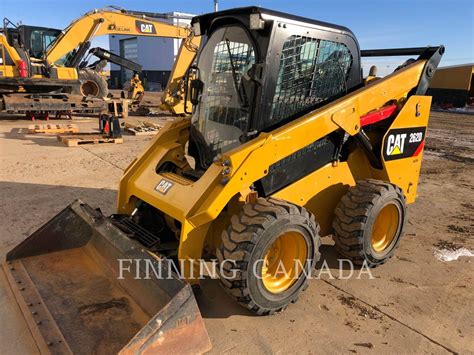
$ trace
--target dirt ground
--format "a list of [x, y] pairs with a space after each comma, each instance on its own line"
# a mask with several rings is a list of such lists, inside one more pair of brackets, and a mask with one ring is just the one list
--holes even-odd
[[[365, 274], [360, 278], [345, 279], [351, 270], [342, 270], [343, 274], [332, 279], [326, 272], [318, 279], [310, 281], [310, 286], [297, 303], [292, 305], [282, 314], [266, 317], [255, 317], [240, 307], [224, 293], [216, 280], [204, 280], [198, 302], [213, 345], [212, 353], [321, 353], [474, 353], [474, 325], [473, 258], [462, 257], [455, 261], [443, 262], [433, 256], [438, 249], [456, 250], [462, 247], [474, 251], [474, 115], [447, 114], [432, 112], [417, 201], [409, 207], [409, 221], [406, 234], [396, 255], [389, 263], [372, 271], [374, 279]], [[113, 213], [119, 177], [128, 164], [150, 141], [150, 137], [125, 136], [123, 145], [103, 144], [68, 148], [56, 141], [55, 137], [25, 134], [24, 130], [31, 122], [4, 116], [0, 121], [0, 189], [2, 222], [0, 228], [0, 260], [4, 260], [4, 254], [77, 197], [107, 213]], [[4, 325], [0, 333], [0, 354], [38, 353], [0, 272], [0, 318]], [[339, 275], [337, 257], [329, 237], [324, 237], [321, 254], [334, 275]], [[92, 119], [74, 119], [83, 132], [92, 129], [98, 124]]]

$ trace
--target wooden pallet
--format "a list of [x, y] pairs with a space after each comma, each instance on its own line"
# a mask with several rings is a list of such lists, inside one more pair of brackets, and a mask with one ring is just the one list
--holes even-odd
[[82, 134], [66, 135], [57, 135], [57, 139], [69, 147], [74, 147], [79, 145], [88, 144], [99, 144], [108, 143], [119, 144], [123, 143], [123, 138], [110, 138], [105, 136], [101, 134], [93, 133], [80, 133]]
[[79, 129], [77, 125], [73, 124], [43, 124], [39, 125], [32, 125], [28, 126], [28, 133], [44, 133], [48, 134], [69, 133], [75, 133], [79, 132]]

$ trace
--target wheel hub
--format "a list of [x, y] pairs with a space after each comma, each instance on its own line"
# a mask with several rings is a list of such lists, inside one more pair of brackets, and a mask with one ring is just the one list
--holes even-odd
[[390, 246], [394, 239], [397, 233], [400, 217], [398, 209], [395, 204], [391, 203], [383, 207], [379, 213], [376, 219], [372, 229], [371, 242], [373, 250], [379, 253], [382, 252]]
[[285, 291], [294, 284], [303, 270], [308, 253], [304, 237], [300, 233], [293, 231], [284, 233], [280, 236], [270, 245], [265, 254], [262, 267], [262, 280], [265, 287], [269, 292], [278, 293]]
[[99, 88], [98, 86], [95, 82], [91, 81], [85, 81], [81, 86], [81, 92], [83, 96], [97, 96], [99, 92]]

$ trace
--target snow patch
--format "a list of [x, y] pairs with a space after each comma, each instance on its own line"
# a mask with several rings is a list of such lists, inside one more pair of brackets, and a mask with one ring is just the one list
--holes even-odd
[[473, 253], [469, 250], [465, 248], [459, 248], [461, 249], [453, 250], [443, 249], [437, 250], [434, 252], [434, 256], [439, 260], [443, 262], [446, 262], [458, 260], [459, 257], [465, 256], [470, 257], [474, 257], [474, 253]]

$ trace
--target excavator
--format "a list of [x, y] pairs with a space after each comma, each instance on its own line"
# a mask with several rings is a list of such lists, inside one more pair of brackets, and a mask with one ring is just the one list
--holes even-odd
[[114, 7], [90, 11], [72, 22], [66, 29], [62, 30], [22, 25], [17, 27], [9, 19], [4, 20], [3, 30], [0, 35], [0, 110], [12, 112], [32, 110], [77, 111], [103, 105], [102, 100], [93, 100], [92, 98], [107, 98], [108, 91], [106, 82], [97, 71], [90, 68], [81, 68], [81, 64], [90, 47], [92, 41], [95, 37], [108, 34], [146, 36], [183, 39], [180, 49], [162, 98], [162, 108], [178, 115], [184, 114], [183, 99], [183, 77], [188, 67], [194, 59], [200, 43], [200, 37], [194, 35], [190, 28], [165, 22], [172, 15], [126, 10]]
[[[185, 82], [185, 97], [193, 106], [191, 118], [176, 119], [161, 130], [125, 170], [119, 184], [116, 213], [108, 216], [78, 199], [8, 253], [3, 269], [38, 346], [50, 353], [203, 353], [211, 347], [192, 290], [197, 289], [203, 275], [200, 263], [216, 262], [220, 283], [230, 297], [255, 314], [263, 316], [281, 312], [301, 298], [320, 255], [320, 236], [331, 235], [338, 253], [357, 264], [375, 267], [388, 262], [402, 241], [407, 218], [407, 205], [415, 202], [432, 98], [424, 96], [444, 52], [444, 46], [361, 50], [354, 34], [346, 27], [256, 7], [245, 7], [197, 16], [192, 21], [194, 34], [207, 39], [198, 51], [196, 63], [189, 67]], [[414, 56], [385, 77], [363, 78], [360, 58], [376, 56]], [[156, 270], [147, 274], [147, 265]]]

